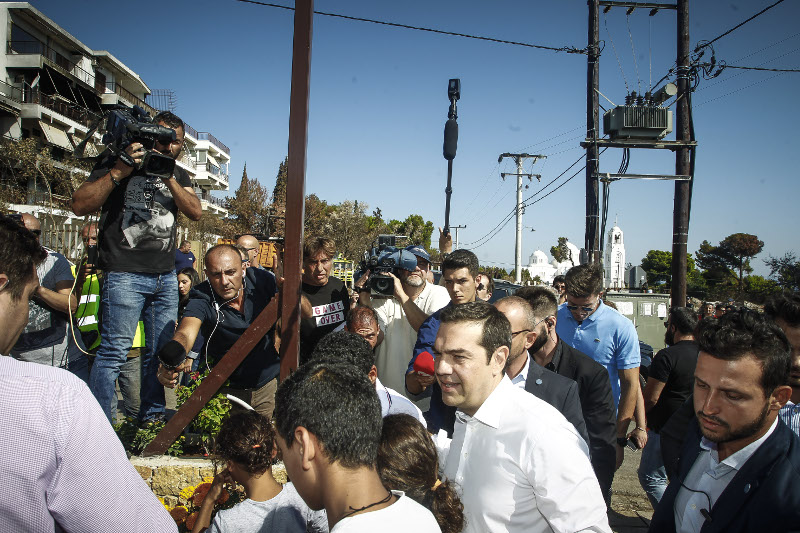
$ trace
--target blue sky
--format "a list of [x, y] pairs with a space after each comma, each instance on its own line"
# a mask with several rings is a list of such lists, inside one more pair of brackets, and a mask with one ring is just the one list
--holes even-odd
[[[514, 208], [514, 179], [501, 180], [499, 172], [515, 172], [510, 160], [497, 165], [499, 153], [524, 151], [549, 157], [524, 171], [542, 174], [542, 183], [532, 182], [525, 196], [535, 193], [583, 155], [579, 143], [585, 135], [586, 57], [389, 27], [316, 15], [314, 21], [306, 190], [333, 204], [351, 198], [380, 209], [386, 219], [418, 213], [438, 226], [443, 224], [447, 165], [441, 154], [449, 78], [461, 78], [458, 152], [454, 165], [451, 224], [468, 225], [460, 234], [461, 245], [473, 243], [491, 231]], [[243, 167], [271, 190], [278, 167], [287, 151], [293, 12], [227, 0], [190, 0], [122, 2], [35, 0], [30, 3], [90, 47], [108, 50], [140, 75], [151, 89], [174, 89], [178, 98], [177, 112], [198, 131], [209, 131], [231, 148], [231, 189], [238, 187]], [[693, 99], [696, 134], [699, 142], [688, 249], [693, 253], [705, 238], [714, 244], [733, 232], [757, 234], [767, 245], [753, 264], [757, 273], [766, 274], [761, 258], [800, 248], [794, 225], [800, 193], [795, 147], [800, 74], [728, 70], [714, 80], [701, 80]], [[586, 45], [587, 10], [585, 1], [532, 2], [456, 0], [387, 2], [317, 0], [315, 10], [536, 44], [582, 48]], [[600, 91], [620, 105], [628, 89], [642, 91], [665, 74], [675, 60], [675, 12], [665, 10], [650, 18], [646, 10], [637, 10], [629, 17], [619, 7], [600, 17], [600, 37], [605, 43], [600, 70]], [[611, 185], [608, 228], [617, 217], [625, 236], [627, 261], [637, 264], [649, 249], [671, 250], [673, 183], [626, 180]], [[800, 68], [800, 4], [788, 0], [714, 44], [717, 59], [735, 65]], [[523, 260], [536, 249], [548, 250], [561, 235], [583, 246], [585, 211], [585, 172], [581, 172], [552, 195], [526, 209], [524, 217]], [[691, 43], [712, 39], [770, 4], [773, 0], [736, 1], [698, 0], [691, 2]], [[483, 263], [513, 268], [515, 235], [513, 218], [498, 234], [474, 249]], [[673, 153], [632, 149], [629, 173], [674, 173]], [[601, 155], [600, 171], [616, 173], [623, 155], [619, 149]], [[542, 193], [561, 184], [583, 165], [583, 161]]]

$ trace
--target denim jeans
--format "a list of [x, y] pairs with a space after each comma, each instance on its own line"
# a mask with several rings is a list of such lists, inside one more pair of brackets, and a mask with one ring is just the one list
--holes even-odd
[[639, 467], [637, 472], [640, 483], [648, 498], [653, 508], [655, 509], [663, 495], [668, 485], [668, 481], [661, 452], [660, 439], [660, 435], [654, 431], [648, 430], [648, 440], [646, 446], [643, 448]]
[[163, 386], [159, 383], [156, 375], [159, 363], [155, 355], [161, 347], [173, 337], [177, 318], [178, 296], [177, 278], [174, 271], [158, 274], [122, 272], [106, 272], [101, 290], [101, 343], [96, 352], [96, 358], [90, 377], [90, 388], [110, 422], [116, 410], [115, 383], [126, 360], [140, 319], [144, 322], [146, 344], [141, 363], [141, 405], [138, 417], [144, 421], [165, 413], [165, 399]]
[[123, 412], [125, 417], [136, 419], [140, 411], [141, 397], [141, 355], [134, 357], [129, 357], [120, 369], [120, 373], [118, 379], [118, 383], [123, 400]]

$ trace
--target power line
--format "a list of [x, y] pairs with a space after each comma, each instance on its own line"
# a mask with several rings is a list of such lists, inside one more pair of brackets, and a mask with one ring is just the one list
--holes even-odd
[[[574, 54], [587, 54], [586, 49], [579, 49], [575, 47], [568, 46], [562, 47], [556, 47], [519, 42], [454, 32], [390, 22], [318, 11], [314, 11], [314, 14], [362, 22], [367, 22], [375, 24], [427, 32], [451, 36], [461, 37], [498, 43], [559, 52], [564, 52]], [[268, 7], [278, 8], [288, 10], [293, 10], [296, 8], [286, 6], [253, 0], [235, 0], [239, 2], [248, 3]]]
[[747, 70], [763, 71], [774, 72], [791, 72], [796, 73], [800, 72], [800, 69], [780, 69], [757, 67], [744, 66], [728, 65], [727, 64], [722, 68], [727, 68]]
[[728, 35], [737, 29], [761, 15], [784, 1], [785, 0], [779, 0], [737, 25], [711, 40], [705, 42], [699, 43], [695, 49], [695, 52], [700, 51], [699, 50], [712, 44], [723, 37]]

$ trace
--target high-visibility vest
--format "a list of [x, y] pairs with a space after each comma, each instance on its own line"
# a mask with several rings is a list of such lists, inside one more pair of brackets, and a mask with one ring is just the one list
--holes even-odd
[[[93, 274], [86, 277], [81, 291], [77, 309], [75, 315], [79, 330], [86, 334], [83, 339], [90, 338], [91, 332], [95, 332], [96, 338], [90, 345], [86, 346], [87, 350], [91, 351], [96, 349], [99, 345], [101, 340], [100, 336], [98, 319], [100, 304], [100, 283], [97, 275]], [[132, 348], [139, 348], [145, 346], [144, 323], [139, 321], [133, 341]]]

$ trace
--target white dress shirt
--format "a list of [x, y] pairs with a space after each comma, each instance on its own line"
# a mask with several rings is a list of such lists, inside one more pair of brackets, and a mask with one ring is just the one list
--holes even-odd
[[386, 387], [381, 383], [380, 379], [376, 378], [375, 388], [380, 401], [382, 410], [382, 418], [394, 414], [409, 414], [418, 420], [424, 426], [428, 426], [420, 409], [411, 401], [394, 390]]
[[[514, 385], [506, 375], [473, 417], [458, 411], [455, 428], [444, 468], [444, 476], [459, 485], [466, 521], [465, 533], [504, 532], [610, 532], [605, 503], [588, 457], [588, 448], [573, 426], [552, 406]], [[441, 451], [447, 449], [446, 442], [437, 442]]]
[[530, 361], [530, 357], [526, 351], [525, 353], [526, 361], [525, 365], [521, 370], [515, 377], [511, 379], [512, 384], [519, 388], [524, 390], [526, 385], [527, 376], [529, 372], [531, 362]]
[[700, 443], [700, 451], [676, 496], [673, 510], [677, 532], [699, 532], [706, 520], [701, 511], [710, 511], [716, 501], [739, 470], [773, 432], [777, 426], [777, 416], [771, 427], [762, 437], [729, 456], [720, 462], [716, 443], [710, 441], [703, 437]]

